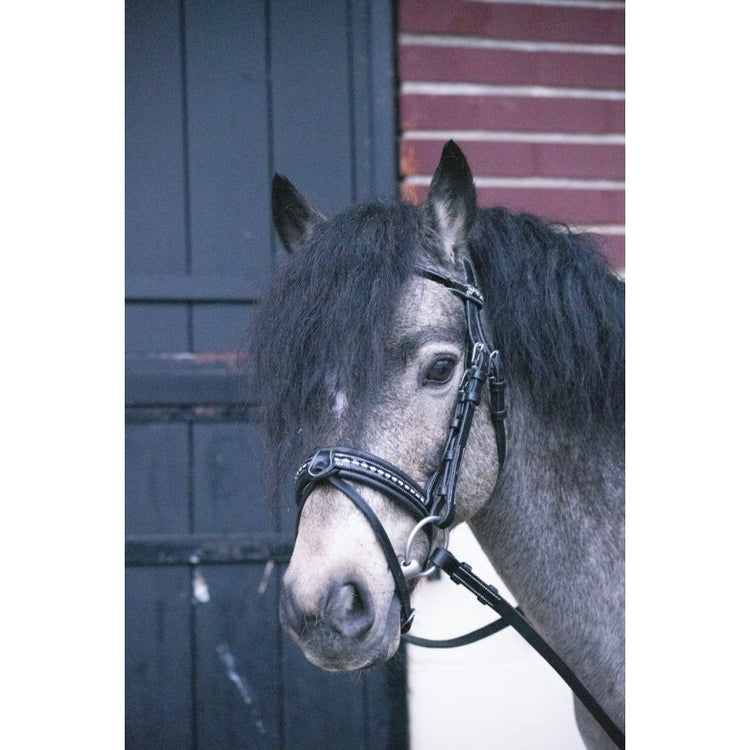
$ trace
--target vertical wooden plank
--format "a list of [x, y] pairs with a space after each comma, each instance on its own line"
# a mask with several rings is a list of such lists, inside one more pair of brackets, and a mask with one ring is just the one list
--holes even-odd
[[133, 273], [184, 273], [186, 247], [182, 107], [181, 30], [179, 3], [175, 0], [127, 0], [125, 8], [125, 66], [126, 88], [125, 115], [125, 208], [126, 268]]
[[358, 202], [379, 199], [395, 199], [397, 195], [395, 144], [395, 117], [392, 36], [392, 10], [390, 2], [375, 0], [368, 3], [350, 2], [350, 52], [352, 111], [352, 163], [354, 190], [353, 201]]
[[234, 0], [218, 3], [186, 2], [186, 63], [191, 225], [192, 271], [196, 273], [229, 273], [257, 277], [266, 276], [271, 267], [270, 238], [269, 157], [268, 117], [266, 107], [266, 21], [263, 3]]
[[349, 46], [352, 104], [352, 148], [353, 198], [355, 202], [362, 202], [372, 197], [376, 167], [371, 158], [374, 148], [373, 137], [373, 120], [377, 115], [371, 95], [372, 80], [371, 76], [372, 64], [372, 54], [370, 34], [370, 3], [349, 3], [349, 11], [351, 18], [349, 33]]
[[201, 698], [196, 708], [197, 745], [202, 750], [220, 750], [243, 747], [258, 750], [274, 750], [283, 746], [280, 737], [280, 698], [277, 673], [279, 628], [275, 625], [278, 593], [272, 569], [261, 564], [249, 566], [207, 566], [196, 568], [195, 575], [201, 575], [202, 597], [196, 604], [196, 689]]
[[357, 747], [366, 750], [406, 750], [409, 746], [407, 697], [405, 683], [405, 653], [403, 649], [389, 662], [356, 674], [324, 672], [307, 661], [298, 647], [286, 634], [282, 634], [282, 682], [284, 689], [284, 731], [285, 747], [303, 747], [307, 750], [346, 750]]
[[184, 424], [158, 424], [126, 424], [126, 453], [125, 470], [126, 512], [125, 525], [127, 534], [166, 534], [189, 533], [189, 469], [188, 426]]
[[365, 680], [366, 724], [368, 747], [381, 750], [407, 750], [409, 745], [408, 708], [406, 688], [406, 655], [404, 643], [399, 651], [391, 660], [367, 671], [364, 675]]
[[284, 690], [284, 746], [309, 750], [350, 750], [354, 748], [368, 748], [365, 708], [365, 687], [361, 674], [324, 672], [307, 661], [298, 647], [285, 635], [282, 641], [282, 682]]
[[198, 533], [244, 533], [270, 531], [274, 530], [273, 517], [262, 488], [261, 447], [258, 425], [251, 423], [223, 423], [219, 424], [198, 424], [194, 425], [195, 447], [195, 495], [194, 528]]
[[397, 117], [395, 92], [397, 85], [397, 75], [394, 66], [395, 55], [394, 4], [391, 0], [370, 0], [369, 31], [371, 42], [371, 87], [370, 94], [375, 115], [372, 122], [373, 133], [371, 159], [375, 166], [372, 178], [372, 192], [370, 198], [398, 199]]
[[125, 629], [125, 709], [126, 729], [125, 746], [130, 750], [185, 750], [192, 746], [192, 709], [189, 574], [185, 568], [128, 568], [125, 575], [126, 616]]
[[324, 213], [333, 214], [350, 205], [355, 198], [351, 164], [352, 150], [352, 124], [349, 58], [349, 10], [347, 0], [331, 0], [325, 3], [312, 3], [301, 0], [274, 0], [270, 5], [270, 19], [273, 144], [273, 169], [288, 176], [301, 191]]

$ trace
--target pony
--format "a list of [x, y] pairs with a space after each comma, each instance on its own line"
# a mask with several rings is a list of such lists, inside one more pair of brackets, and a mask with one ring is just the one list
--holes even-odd
[[[288, 255], [276, 273], [259, 317], [257, 380], [263, 411], [272, 492], [278, 501], [288, 490], [296, 468], [321, 445], [344, 445], [384, 459], [424, 487], [438, 469], [462, 374], [467, 366], [466, 319], [460, 297], [418, 269], [465, 282], [469, 267], [485, 300], [480, 319], [504, 363], [507, 380], [507, 453], [501, 467], [486, 392], [477, 407], [457, 483], [454, 524], [466, 523], [533, 626], [573, 670], [621, 729], [625, 722], [624, 532], [624, 283], [609, 267], [590, 236], [525, 213], [478, 207], [472, 173], [457, 144], [447, 142], [422, 206], [386, 201], [357, 205], [328, 220], [284, 177], [275, 175], [272, 191], [273, 222]], [[329, 671], [357, 671], [391, 658], [398, 648], [404, 626], [398, 588], [371, 523], [339, 488], [323, 482], [313, 488], [300, 510], [293, 553], [283, 579], [279, 608], [281, 623], [312, 663]], [[429, 533], [415, 533], [414, 516], [375, 487], [356, 485], [395, 550], [403, 550], [408, 539], [413, 556], [425, 562], [434, 540]], [[610, 748], [614, 745], [576, 699], [576, 723], [588, 748]], [[411, 591], [419, 579], [406, 581]]]

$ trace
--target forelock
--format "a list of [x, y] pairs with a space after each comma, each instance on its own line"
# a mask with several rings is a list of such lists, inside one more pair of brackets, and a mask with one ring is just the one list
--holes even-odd
[[[257, 335], [256, 380], [265, 418], [272, 473], [290, 471], [290, 467], [325, 438], [326, 429], [339, 428], [342, 400], [360, 406], [370, 397], [383, 376], [385, 344], [400, 289], [412, 275], [420, 242], [418, 210], [409, 205], [378, 203], [355, 207], [317, 226], [304, 246], [287, 260], [271, 282], [267, 298], [260, 311]], [[359, 409], [347, 409], [348, 416], [356, 417]]]

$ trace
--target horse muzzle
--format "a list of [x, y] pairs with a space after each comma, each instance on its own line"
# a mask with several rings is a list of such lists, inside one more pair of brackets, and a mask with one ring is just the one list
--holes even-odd
[[305, 604], [302, 596], [297, 593], [293, 582], [285, 581], [280, 595], [279, 614], [281, 623], [302, 650], [308, 660], [320, 668], [331, 671], [351, 671], [365, 668], [386, 660], [394, 654], [399, 645], [401, 604], [397, 597], [393, 596], [384, 616], [378, 616], [374, 599], [366, 584], [353, 577], [331, 583], [327, 590], [322, 591], [311, 604]]

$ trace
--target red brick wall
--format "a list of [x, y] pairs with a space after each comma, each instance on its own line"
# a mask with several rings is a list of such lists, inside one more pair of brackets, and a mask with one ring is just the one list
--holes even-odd
[[465, 152], [474, 173], [480, 206], [503, 205], [598, 233], [603, 249], [617, 269], [625, 267], [624, 130], [625, 105], [624, 2], [588, 0], [506, 2], [501, 0], [400, 0], [398, 7], [398, 66], [400, 81], [400, 165], [404, 198], [422, 201], [445, 139], [453, 138]]

